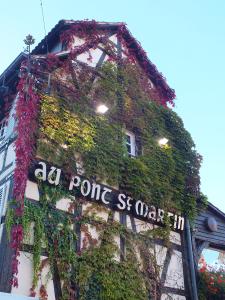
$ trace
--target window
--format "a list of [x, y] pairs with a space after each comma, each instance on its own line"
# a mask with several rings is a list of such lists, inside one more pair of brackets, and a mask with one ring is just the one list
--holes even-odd
[[6, 124], [7, 126], [6, 121], [4, 118], [1, 122], [0, 120], [0, 142], [4, 139], [6, 131]]
[[7, 205], [8, 198], [9, 194], [10, 186], [10, 181], [8, 181], [6, 182], [0, 186], [0, 219], [3, 216], [5, 216]]
[[135, 135], [133, 133], [126, 130], [125, 134], [126, 136], [126, 145], [129, 156], [132, 157], [136, 156], [136, 150], [135, 139]]

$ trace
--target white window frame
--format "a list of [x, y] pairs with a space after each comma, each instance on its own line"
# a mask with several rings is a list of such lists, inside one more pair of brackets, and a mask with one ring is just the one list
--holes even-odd
[[9, 191], [10, 181], [7, 181], [1, 185], [0, 188], [0, 219], [3, 215], [4, 217], [6, 213], [7, 202], [9, 194]]
[[126, 145], [128, 153], [129, 156], [131, 157], [135, 157], [136, 155], [136, 146], [135, 135], [134, 133], [127, 130], [125, 130], [126, 141]]
[[[4, 183], [0, 185], [0, 219], [1, 221], [2, 217], [6, 215], [7, 203], [9, 195], [10, 185], [10, 180], [9, 180]], [[3, 224], [0, 224], [0, 244], [1, 242], [2, 235], [3, 229]]]

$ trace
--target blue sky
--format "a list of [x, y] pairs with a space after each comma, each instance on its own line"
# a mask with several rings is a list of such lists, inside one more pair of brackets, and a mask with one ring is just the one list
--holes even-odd
[[[105, 1], [101, 0], [89, 1], [85, 0], [81, 1], [69, 0], [60, 1], [52, 0], [43, 0], [47, 33], [61, 19], [94, 19], [98, 21], [124, 21], [132, 33], [141, 43], [150, 58], [167, 79], [170, 86], [176, 90], [177, 97], [175, 110], [183, 119], [186, 128], [191, 134], [196, 144], [197, 150], [202, 154], [204, 159], [201, 171], [202, 191], [208, 196], [209, 200], [225, 212], [225, 197], [224, 192], [225, 182], [225, 121], [224, 117], [225, 109], [225, 0], [219, 0], [169, 0], [121, 0]], [[0, 18], [1, 35], [0, 62], [0, 74], [24, 48], [23, 40], [28, 33], [32, 34], [38, 43], [44, 36], [44, 31], [41, 13], [40, 0], [8, 0], [1, 3]]]

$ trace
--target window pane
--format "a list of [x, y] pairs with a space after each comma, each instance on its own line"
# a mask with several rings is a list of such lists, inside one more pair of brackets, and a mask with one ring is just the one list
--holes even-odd
[[127, 150], [130, 155], [131, 153], [131, 146], [127, 144]]
[[129, 143], [131, 143], [131, 139], [129, 135], [126, 135], [127, 143], [131, 144]]
[[131, 156], [135, 156], [136, 152], [135, 137], [134, 133], [127, 131], [125, 132], [126, 136], [126, 145], [128, 153]]

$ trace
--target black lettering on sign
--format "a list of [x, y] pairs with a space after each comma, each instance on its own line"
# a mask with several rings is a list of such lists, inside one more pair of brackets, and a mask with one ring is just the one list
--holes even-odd
[[162, 209], [148, 204], [141, 200], [136, 200], [127, 195], [100, 183], [98, 183], [77, 174], [69, 176], [63, 170], [44, 161], [37, 161], [31, 166], [30, 175], [31, 180], [40, 180], [50, 185], [60, 186], [69, 191], [73, 195], [80, 195], [84, 197], [89, 201], [96, 202], [112, 209], [124, 212], [144, 221], [162, 226], [166, 216], [170, 221], [172, 231], [173, 230], [183, 231], [185, 219], [183, 217], [170, 212], [166, 212]]

